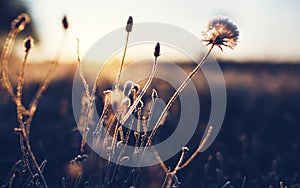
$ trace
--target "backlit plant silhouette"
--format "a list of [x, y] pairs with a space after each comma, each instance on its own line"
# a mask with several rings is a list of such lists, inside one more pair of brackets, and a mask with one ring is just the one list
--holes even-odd
[[[58, 51], [57, 56], [52, 62], [45, 76], [31, 101], [28, 108], [25, 107], [22, 100], [22, 96], [25, 72], [27, 63], [27, 59], [33, 46], [33, 39], [30, 37], [26, 38], [24, 42], [25, 52], [24, 58], [22, 64], [20, 68], [17, 86], [17, 90], [15, 94], [12, 84], [8, 75], [9, 58], [12, 50], [15, 39], [18, 33], [24, 30], [26, 25], [30, 21], [30, 17], [26, 14], [22, 13], [12, 22], [11, 26], [11, 30], [5, 42], [3, 51], [1, 57], [1, 82], [3, 87], [7, 92], [12, 100], [15, 104], [17, 109], [18, 128], [15, 128], [15, 132], [19, 133], [20, 137], [20, 145], [23, 159], [16, 163], [23, 163], [26, 167], [26, 172], [29, 172], [30, 175], [26, 183], [28, 184], [23, 186], [47, 187], [47, 183], [43, 174], [43, 169], [47, 163], [45, 159], [41, 165], [38, 164], [32, 151], [29, 140], [31, 124], [34, 116], [37, 109], [38, 103], [43, 94], [46, 90], [50, 83], [53, 77], [58, 64], [58, 58], [60, 54], [60, 51]], [[15, 174], [12, 174], [9, 180], [8, 185], [10, 187], [15, 178]], [[66, 17], [64, 17], [63, 22], [63, 26], [65, 30], [68, 28]]]
[[[130, 32], [134, 29], [133, 24], [133, 19], [130, 15], [125, 29], [127, 33], [125, 47], [114, 87], [109, 90], [103, 91], [104, 104], [96, 126], [93, 130], [90, 125], [92, 121], [94, 112], [92, 106], [96, 99], [97, 85], [101, 82], [100, 78], [101, 72], [99, 72], [97, 77], [91, 90], [84, 76], [81, 60], [79, 54], [79, 39], [77, 48], [79, 73], [85, 91], [82, 96], [82, 102], [81, 115], [78, 126], [82, 134], [82, 139], [79, 153], [74, 159], [70, 161], [68, 168], [69, 172], [69, 177], [62, 177], [62, 187], [92, 187], [96, 186], [109, 187], [114, 187], [121, 181], [124, 187], [137, 187], [141, 169], [141, 167], [127, 169], [128, 173], [128, 178], [124, 180], [119, 180], [118, 175], [121, 171], [121, 167], [118, 162], [130, 159], [137, 164], [141, 164], [146, 151], [152, 144], [153, 139], [157, 134], [158, 129], [163, 125], [168, 112], [175, 101], [191, 79], [201, 68], [212, 51], [215, 46], [219, 47], [222, 51], [222, 46], [233, 48], [236, 44], [238, 39], [239, 33], [236, 26], [226, 18], [222, 17], [216, 17], [209, 22], [207, 30], [204, 34], [203, 41], [210, 45], [209, 50], [198, 65], [189, 73], [187, 77], [171, 97], [156, 122], [153, 131], [148, 130], [153, 111], [158, 98], [159, 92], [153, 89], [151, 99], [151, 103], [149, 113], [145, 114], [146, 108], [142, 99], [155, 77], [161, 51], [161, 46], [158, 41], [154, 49], [152, 71], [143, 87], [129, 80], [125, 82], [122, 89], [120, 85], [120, 79], [122, 75]], [[59, 48], [58, 55], [53, 61], [41, 84], [27, 109], [22, 102], [22, 95], [24, 79], [24, 74], [27, 62], [27, 58], [33, 45], [33, 39], [30, 37], [24, 40], [25, 54], [23, 62], [20, 68], [16, 95], [11, 82], [8, 76], [8, 63], [10, 55], [16, 35], [23, 30], [30, 19], [27, 14], [21, 14], [17, 19], [13, 21], [11, 30], [5, 43], [3, 52], [1, 58], [1, 77], [3, 87], [7, 92], [17, 107], [17, 115], [19, 127], [14, 130], [20, 135], [20, 144], [22, 151], [23, 158], [17, 163], [22, 163], [26, 165], [26, 169], [29, 173], [28, 181], [24, 183], [24, 187], [47, 187], [46, 180], [43, 174], [43, 171], [46, 161], [39, 165], [30, 147], [29, 136], [32, 119], [36, 111], [39, 100], [46, 90], [52, 79], [56, 68], [58, 64], [58, 60], [62, 47]], [[177, 187], [180, 183], [176, 175], [179, 170], [181, 170], [191, 163], [203, 147], [210, 135], [212, 130], [212, 126], [210, 126], [202, 141], [192, 155], [185, 159], [185, 155], [188, 148], [183, 146], [181, 156], [173, 169], [169, 167], [161, 160], [158, 152], [152, 149], [153, 153], [165, 174], [165, 179], [162, 183], [162, 187]], [[103, 179], [96, 183], [91, 180], [83, 178], [85, 172], [83, 167], [90, 161], [95, 162], [95, 153], [87, 149], [86, 141], [88, 134], [92, 134], [92, 147], [104, 151], [107, 155], [107, 160], [100, 159], [105, 165], [104, 169]], [[134, 147], [134, 152], [129, 156], [124, 154], [128, 143], [133, 143]], [[15, 176], [12, 174], [6, 186], [10, 187], [13, 183]], [[62, 21], [65, 31], [68, 27], [68, 22], [65, 16]], [[111, 162], [111, 158], [117, 158], [117, 164]], [[128, 128], [124, 128], [125, 122], [129, 122]], [[133, 114], [138, 118], [134, 118]]]

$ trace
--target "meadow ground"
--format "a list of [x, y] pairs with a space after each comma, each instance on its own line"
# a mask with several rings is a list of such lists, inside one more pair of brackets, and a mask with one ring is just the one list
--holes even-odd
[[[240, 187], [246, 176], [246, 182], [244, 187], [279, 187], [279, 182], [283, 181], [288, 187], [300, 187], [300, 181], [300, 102], [300, 64], [244, 63], [221, 62], [220, 65], [223, 71], [227, 90], [227, 108], [224, 122], [217, 138], [209, 149], [202, 153], [186, 168], [178, 173], [178, 177], [181, 183], [181, 187], [222, 187], [226, 181], [232, 182], [228, 186]], [[36, 114], [33, 121], [31, 136], [31, 147], [39, 162], [47, 158], [47, 162], [44, 174], [50, 187], [60, 186], [61, 178], [66, 175], [66, 167], [69, 161], [77, 155], [80, 147], [80, 135], [76, 129], [76, 125], [72, 111], [72, 84], [75, 65], [63, 65], [58, 72], [59, 76], [51, 85], [41, 100]], [[0, 184], [4, 183], [12, 166], [17, 160], [21, 159], [21, 155], [18, 135], [14, 133], [13, 129], [18, 126], [15, 113], [15, 107], [1, 88], [0, 96]], [[199, 76], [193, 79], [197, 84], [201, 106], [201, 110], [199, 127], [189, 144], [191, 151], [196, 148], [202, 135], [203, 129], [210, 112], [210, 97], [206, 82], [197, 82], [200, 78]], [[150, 187], [160, 186], [165, 176], [158, 167], [154, 166], [143, 170], [139, 183], [140, 187]], [[28, 71], [28, 76], [32, 78], [31, 84], [25, 81], [24, 92], [24, 102], [28, 103], [38, 85], [34, 82], [35, 73]], [[163, 138], [173, 130], [166, 128], [176, 122], [176, 118], [168, 118], [165, 126], [159, 134]], [[151, 86], [155, 85], [158, 92], [165, 89], [163, 84], [157, 84], [158, 80], [154, 80]], [[177, 155], [165, 163], [173, 167], [178, 159]], [[186, 70], [192, 70], [191, 65], [185, 64], [181, 66]], [[103, 82], [103, 88], [110, 88], [109, 83]], [[32, 71], [42, 66], [31, 66]]]

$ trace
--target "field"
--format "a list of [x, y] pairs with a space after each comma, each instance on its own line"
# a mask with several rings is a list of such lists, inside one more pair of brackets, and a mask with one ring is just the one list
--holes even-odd
[[[177, 174], [182, 187], [231, 187], [242, 188], [259, 187], [279, 187], [280, 182], [289, 187], [295, 188], [300, 187], [300, 135], [300, 83], [300, 64], [258, 62], [256, 63], [245, 63], [219, 62], [224, 75], [227, 92], [227, 108], [224, 122], [217, 138], [209, 149], [202, 153], [187, 167]], [[80, 149], [81, 135], [76, 129], [76, 123], [74, 119], [72, 108], [72, 83], [76, 65], [61, 65], [57, 73], [56, 79], [52, 82], [40, 102], [34, 118], [30, 138], [31, 146], [39, 164], [46, 158], [47, 162], [44, 172], [49, 187], [60, 187], [62, 178], [67, 176], [69, 161], [76, 157]], [[19, 143], [19, 136], [13, 131], [18, 125], [16, 115], [16, 108], [1, 87], [0, 95], [0, 184], [6, 183], [11, 167], [22, 158]], [[210, 94], [205, 82], [198, 82], [202, 77], [200, 76], [194, 78], [199, 95], [201, 110], [199, 126], [188, 146], [192, 152], [196, 148], [203, 134], [203, 130], [210, 112]], [[164, 174], [158, 165], [143, 169], [138, 182], [138, 187], [160, 187], [164, 179]], [[27, 105], [38, 86], [39, 74], [43, 65], [30, 65], [27, 75], [31, 81], [24, 84], [24, 103]], [[176, 111], [170, 113], [164, 126], [157, 136], [162, 139], [172, 132], [172, 126], [176, 120]], [[101, 164], [88, 164], [95, 169], [88, 169], [89, 174], [85, 174], [82, 178], [103, 178]], [[155, 87], [160, 95], [160, 91], [174, 91], [163, 84], [159, 84], [159, 80], [154, 80], [148, 91]], [[165, 163], [172, 168], [179, 157], [180, 153]], [[103, 80], [101, 85], [104, 90], [112, 86], [110, 82]], [[184, 70], [192, 70], [193, 64], [180, 64]], [[126, 174], [120, 173], [119, 179], [126, 179]], [[162, 71], [168, 72], [167, 67], [162, 67]], [[123, 182], [116, 183], [119, 187]], [[12, 70], [12, 77], [16, 76]], [[99, 174], [90, 174], [98, 171]], [[151, 94], [147, 92], [146, 97]], [[20, 176], [18, 181], [24, 177]], [[100, 105], [99, 110], [103, 107]]]

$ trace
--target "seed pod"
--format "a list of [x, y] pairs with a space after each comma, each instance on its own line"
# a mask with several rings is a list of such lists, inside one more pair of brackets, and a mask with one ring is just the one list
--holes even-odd
[[34, 42], [33, 38], [29, 36], [30, 37], [27, 37], [24, 41], [25, 52], [28, 53], [33, 46], [33, 42]]
[[20, 31], [24, 30], [27, 23], [30, 22], [30, 17], [25, 13], [20, 13], [22, 14], [18, 15], [18, 17], [14, 20], [13, 21], [11, 24], [11, 29], [14, 30], [16, 29], [17, 30], [20, 32]]
[[160, 43], [158, 42], [155, 47], [154, 56], [156, 57], [160, 56]]
[[137, 105], [138, 108], [143, 108], [144, 104], [140, 99]]
[[154, 88], [152, 91], [152, 99], [157, 99], [158, 98], [158, 94], [156, 90]]
[[65, 30], [67, 30], [69, 26], [68, 21], [66, 16], [64, 16], [62, 20], [62, 23]]
[[129, 32], [133, 31], [132, 30], [133, 22], [133, 20], [132, 16], [129, 16], [126, 27], [126, 31]]
[[137, 92], [141, 89], [140, 88], [139, 84], [134, 83], [133, 89]]

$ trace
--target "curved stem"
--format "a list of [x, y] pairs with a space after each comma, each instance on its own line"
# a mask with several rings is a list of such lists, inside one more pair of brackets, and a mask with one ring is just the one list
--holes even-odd
[[27, 120], [27, 125], [26, 129], [27, 135], [29, 135], [31, 122], [34, 115], [36, 111], [38, 103], [44, 92], [45, 92], [53, 78], [54, 75], [57, 67], [58, 65], [58, 61], [60, 57], [63, 47], [65, 37], [63, 37], [61, 41], [61, 43], [59, 49], [55, 58], [52, 62], [44, 78], [35, 94], [35, 95], [30, 104], [28, 109], [29, 113], [29, 116]]
[[199, 64], [195, 67], [193, 71], [189, 73], [189, 75], [183, 82], [176, 91], [171, 98], [164, 109], [156, 123], [153, 130], [150, 135], [148, 139], [147, 145], [145, 146], [149, 146], [151, 145], [151, 141], [152, 139], [155, 135], [160, 125], [161, 120], [162, 120], [166, 113], [170, 108], [176, 99], [185, 87], [187, 84], [196, 73], [200, 70], [202, 66], [205, 62], [212, 50], [214, 46], [215, 45], [212, 45], [207, 53], [203, 58]]
[[[14, 42], [16, 37], [19, 32], [18, 30], [14, 29], [15, 30], [11, 30], [6, 39], [4, 46], [3, 51], [1, 55], [1, 60], [0, 65], [2, 70], [1, 71], [1, 82], [4, 89], [6, 90], [10, 97], [13, 102], [17, 105], [18, 103], [16, 95], [14, 93], [10, 79], [9, 79], [7, 71], [8, 67], [8, 60], [10, 56]], [[27, 112], [25, 107], [21, 103], [22, 110], [25, 112]]]
[[137, 97], [126, 114], [125, 115], [120, 122], [121, 125], [123, 125], [129, 117], [136, 107], [141, 99], [144, 95], [151, 83], [155, 74], [157, 67], [157, 57], [155, 57], [154, 62], [152, 67], [152, 71], [150, 76], [142, 90]]
[[211, 132], [213, 128], [211, 125], [208, 129], [206, 134], [202, 141], [199, 145], [197, 149], [192, 155], [183, 165], [179, 166], [177, 170], [185, 168], [198, 154], [201, 151], [208, 139], [211, 134]]
[[[86, 143], [86, 139], [88, 132], [88, 125], [90, 118], [90, 112], [92, 112], [92, 98], [90, 94], [89, 87], [83, 73], [83, 69], [80, 57], [79, 50], [79, 39], [77, 39], [77, 60], [79, 68], [79, 73], [81, 81], [84, 87], [85, 94], [87, 98], [88, 101], [83, 103], [82, 105], [88, 105], [87, 106], [83, 116], [84, 118], [83, 129], [82, 142], [81, 140], [80, 153], [83, 154], [84, 152], [84, 147]], [[83, 106], [82, 107], [82, 109], [84, 109]]]
[[22, 94], [24, 82], [24, 77], [26, 64], [29, 53], [29, 51], [28, 50], [25, 54], [20, 70], [18, 80], [17, 90], [16, 99], [17, 113], [17, 117], [20, 125], [23, 124], [23, 117], [24, 113], [22, 103]]
[[119, 71], [117, 75], [116, 83], [115, 85], [115, 89], [119, 88], [120, 80], [123, 67], [125, 59], [127, 49], [129, 37], [129, 33], [131, 32], [127, 32], [127, 33], [126, 39], [125, 46], [122, 59]]

